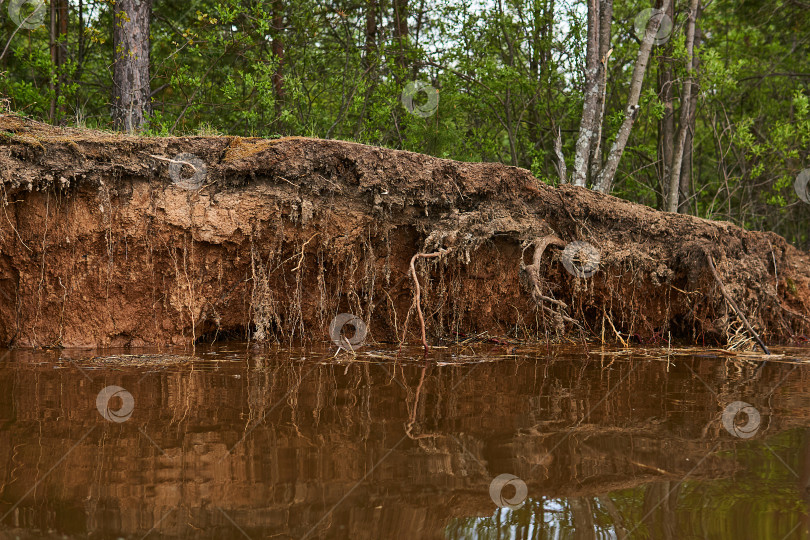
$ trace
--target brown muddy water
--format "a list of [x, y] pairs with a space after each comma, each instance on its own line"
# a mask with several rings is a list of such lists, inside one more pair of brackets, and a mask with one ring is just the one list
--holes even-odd
[[549, 538], [796, 539], [810, 537], [810, 364], [810, 348], [779, 350], [786, 355], [761, 367], [742, 356], [730, 357], [716, 351], [542, 349], [510, 351], [495, 346], [433, 350], [427, 364], [414, 348], [395, 361], [395, 350], [367, 348], [355, 359], [334, 355], [334, 350], [284, 349], [248, 352], [244, 345], [231, 344], [193, 351], [133, 351], [91, 360], [92, 353], [71, 351], [0, 353], [0, 538], [351, 538]]

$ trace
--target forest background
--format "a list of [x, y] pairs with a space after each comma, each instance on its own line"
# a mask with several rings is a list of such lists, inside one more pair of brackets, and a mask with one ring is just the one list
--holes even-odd
[[731, 221], [747, 228], [773, 231], [810, 250], [810, 3], [806, 0], [488, 0], [482, 3], [465, 0], [199, 0], [154, 3], [150, 0], [3, 0], [0, 13], [0, 108], [50, 123], [154, 135], [307, 136], [348, 140], [466, 161], [495, 161], [528, 169], [541, 181], [554, 185], [570, 182], [660, 209]]

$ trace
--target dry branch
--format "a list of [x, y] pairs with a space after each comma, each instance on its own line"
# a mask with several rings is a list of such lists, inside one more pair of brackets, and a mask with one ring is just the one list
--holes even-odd
[[741, 309], [737, 306], [736, 302], [732, 299], [726, 290], [722, 280], [715, 267], [713, 259], [711, 255], [708, 251], [704, 251], [709, 267], [720, 290], [725, 299], [749, 331], [765, 354], [771, 354], [768, 348], [748, 321]]

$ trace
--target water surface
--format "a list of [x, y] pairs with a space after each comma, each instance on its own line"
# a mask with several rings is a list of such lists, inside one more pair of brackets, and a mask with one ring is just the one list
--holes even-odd
[[557, 538], [786, 539], [810, 538], [810, 364], [810, 349], [780, 350], [786, 357], [764, 364], [711, 351], [667, 355], [667, 350], [542, 349], [510, 351], [498, 346], [436, 350], [426, 363], [414, 348], [395, 360], [396, 350], [365, 348], [357, 359], [334, 355], [334, 349], [291, 349], [249, 350], [239, 343], [193, 351], [118, 351], [132, 356], [87, 360], [98, 353], [76, 351], [0, 352], [0, 538], [447, 538]]

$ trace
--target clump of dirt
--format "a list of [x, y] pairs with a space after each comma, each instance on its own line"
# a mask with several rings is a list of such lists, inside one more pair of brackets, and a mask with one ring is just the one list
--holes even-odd
[[[752, 342], [742, 317], [768, 342], [797, 340], [810, 330], [810, 255], [794, 248], [776, 234], [746, 231], [730, 224], [662, 212], [580, 188], [547, 186], [522, 169], [497, 164], [460, 162], [347, 142], [293, 137], [273, 140], [232, 137], [131, 137], [86, 130], [53, 128], [11, 114], [0, 116], [0, 174], [3, 208], [0, 217], [0, 344], [25, 347], [81, 347], [180, 344], [234, 337], [265, 341], [326, 340], [330, 321], [341, 312], [353, 313], [367, 324], [367, 341], [418, 341], [421, 336], [410, 263], [415, 254], [436, 255], [414, 259], [428, 343], [481, 333], [521, 340], [583, 338], [660, 343], [670, 338], [703, 345]], [[598, 266], [562, 256], [565, 252], [588, 258], [569, 244], [579, 241], [593, 245]], [[710, 254], [735, 310], [724, 296], [707, 263]]]

